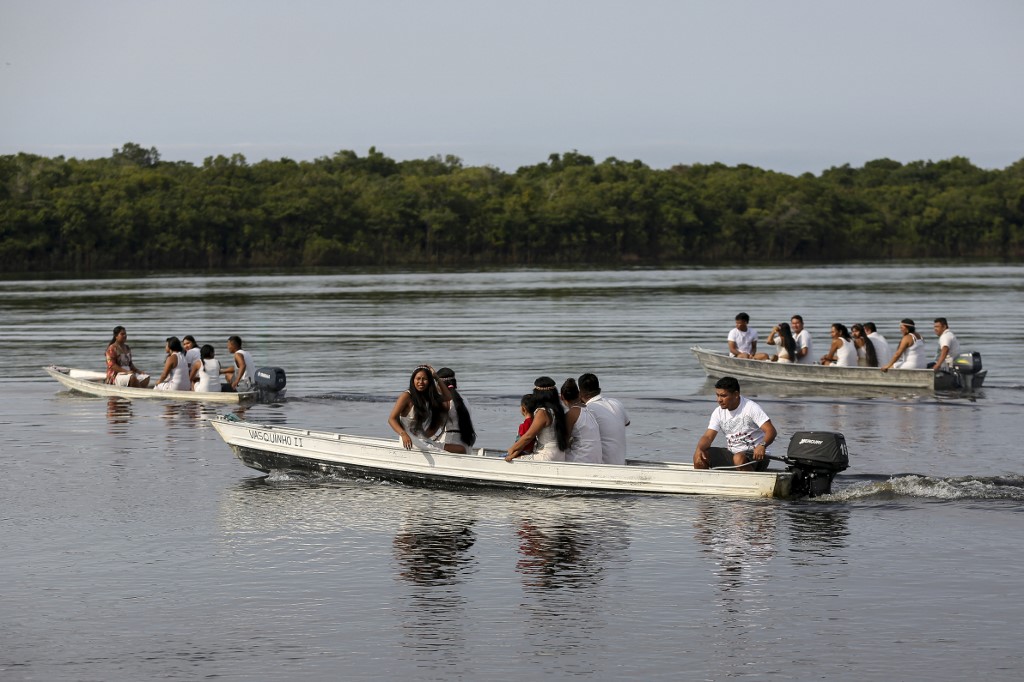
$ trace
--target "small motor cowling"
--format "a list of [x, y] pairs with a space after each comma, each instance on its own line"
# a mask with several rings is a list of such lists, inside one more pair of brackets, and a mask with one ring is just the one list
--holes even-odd
[[255, 381], [256, 385], [260, 390], [278, 392], [284, 389], [286, 385], [286, 377], [285, 372], [282, 368], [276, 367], [261, 367], [256, 370], [255, 377]]
[[956, 371], [962, 374], [975, 374], [982, 370], [982, 365], [981, 356], [978, 351], [961, 353], [953, 359], [953, 366]]
[[836, 432], [812, 431], [795, 432], [791, 438], [785, 459], [790, 471], [794, 471], [793, 494], [813, 497], [831, 492], [831, 484], [836, 474], [848, 468], [849, 464], [849, 456], [844, 434]]

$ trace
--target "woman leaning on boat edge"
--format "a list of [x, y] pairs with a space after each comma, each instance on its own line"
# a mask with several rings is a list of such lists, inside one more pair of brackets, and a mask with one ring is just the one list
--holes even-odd
[[439, 381], [433, 368], [429, 365], [421, 365], [415, 369], [410, 377], [408, 388], [399, 395], [388, 419], [388, 423], [399, 436], [404, 448], [411, 449], [413, 445], [413, 437], [426, 440], [435, 435], [444, 422], [448, 402], [451, 398], [451, 394], [446, 385]]

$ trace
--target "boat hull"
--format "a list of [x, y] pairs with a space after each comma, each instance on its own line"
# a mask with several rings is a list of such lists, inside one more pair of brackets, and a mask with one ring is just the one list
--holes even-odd
[[219, 416], [210, 422], [244, 465], [265, 473], [275, 470], [298, 470], [397, 481], [411, 484], [448, 487], [476, 487], [570, 490], [580, 492], [612, 492], [716, 495], [746, 497], [789, 497], [793, 475], [789, 471], [742, 472], [727, 470], [696, 470], [689, 463], [629, 461], [625, 466], [559, 462], [537, 462], [519, 459], [506, 463], [503, 451], [479, 449], [469, 454], [450, 453], [427, 445], [405, 450], [398, 441], [259, 424]]
[[117, 397], [128, 399], [142, 398], [149, 399], [178, 400], [233, 404], [256, 399], [259, 393], [255, 391], [237, 393], [229, 392], [164, 391], [151, 388], [138, 388], [108, 384], [104, 383], [105, 374], [88, 370], [81, 370], [51, 365], [43, 368], [48, 374], [59, 382], [67, 389], [96, 396]]
[[[949, 372], [935, 372], [930, 369], [914, 370], [893, 369], [886, 372], [870, 367], [845, 367], [772, 362], [738, 358], [699, 347], [690, 348], [708, 376], [715, 377], [730, 376], [754, 380], [829, 385], [899, 388], [920, 391], [938, 391], [959, 390], [964, 388], [963, 377]], [[982, 385], [987, 371], [983, 370], [971, 376], [971, 387], [976, 388]]]

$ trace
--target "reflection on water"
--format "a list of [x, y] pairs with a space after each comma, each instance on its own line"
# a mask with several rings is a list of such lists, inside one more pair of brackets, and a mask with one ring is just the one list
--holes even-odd
[[746, 501], [711, 499], [698, 501], [697, 518], [694, 523], [695, 537], [714, 564], [713, 572], [728, 610], [733, 610], [770, 577], [766, 566], [776, 554], [777, 517], [779, 512], [777, 506], [754, 505]]
[[850, 534], [849, 525], [850, 508], [814, 503], [795, 505], [786, 508], [786, 515], [788, 519], [791, 539], [791, 551], [795, 556], [794, 561], [795, 565], [813, 565], [820, 563], [832, 565], [847, 563], [843, 553], [848, 544]]
[[476, 537], [472, 528], [473, 521], [464, 522], [450, 521], [437, 522], [420, 520], [400, 529], [393, 542], [395, 557], [401, 568], [399, 577], [413, 584], [426, 586], [435, 585], [449, 585], [458, 582], [460, 574], [471, 561], [467, 551], [475, 544]]
[[130, 423], [132, 415], [132, 408], [131, 401], [116, 397], [109, 397], [107, 403], [106, 415], [108, 424], [108, 432], [112, 435], [121, 435], [127, 433]]

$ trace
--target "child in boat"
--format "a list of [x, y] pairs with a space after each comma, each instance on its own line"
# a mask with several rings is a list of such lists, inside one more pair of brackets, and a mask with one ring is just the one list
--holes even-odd
[[[523, 436], [529, 429], [533, 421], [533, 412], [535, 408], [535, 402], [532, 394], [524, 394], [521, 400], [521, 413], [524, 418], [523, 422], [519, 425], [517, 439]], [[535, 443], [535, 439], [526, 446], [521, 449], [524, 454], [528, 454], [532, 453]]]

